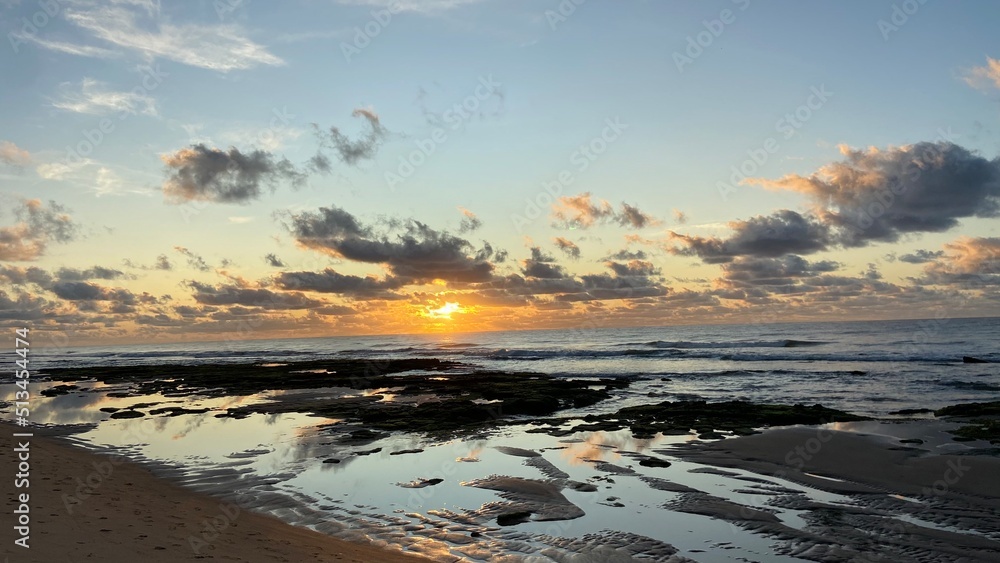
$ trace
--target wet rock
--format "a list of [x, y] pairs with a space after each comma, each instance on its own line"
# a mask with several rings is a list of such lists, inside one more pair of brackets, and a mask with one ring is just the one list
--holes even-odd
[[79, 389], [78, 385], [57, 385], [40, 392], [40, 395], [47, 397], [53, 397], [68, 394]]
[[211, 409], [206, 408], [194, 409], [189, 409], [182, 407], [166, 407], [149, 411], [149, 415], [154, 415], [165, 414], [171, 417], [187, 414], [202, 414], [207, 412]]
[[405, 488], [423, 488], [436, 485], [442, 483], [444, 480], [440, 478], [433, 478], [429, 479], [417, 479], [413, 481], [405, 483], [397, 483], [397, 487], [398, 486]]
[[963, 356], [962, 360], [963, 363], [972, 364], [991, 363], [989, 361], [973, 357], [967, 356]]
[[639, 461], [639, 465], [645, 467], [655, 467], [664, 468], [672, 466], [671, 462], [657, 458], [649, 458], [644, 458]]
[[530, 519], [531, 512], [525, 511], [519, 511], [517, 512], [505, 513], [497, 516], [496, 521], [499, 526], [511, 526], [526, 522]]
[[423, 449], [406, 449], [390, 452], [389, 455], [393, 456], [409, 454], [413, 454], [420, 453], [424, 451]]
[[888, 414], [893, 415], [909, 415], [929, 413], [935, 412], [931, 409], [927, 408], [917, 408], [915, 409], [903, 409], [889, 412]]
[[328, 458], [323, 461], [324, 464], [340, 464], [341, 460], [340, 459], [332, 458]]
[[110, 415], [110, 419], [127, 419], [144, 417], [146, 415], [140, 411], [130, 410], [120, 410]]
[[1000, 415], [1000, 401], [978, 403], [976, 402], [949, 406], [934, 411], [935, 416], [939, 417], [952, 416], [960, 416], [964, 417], [973, 416]]

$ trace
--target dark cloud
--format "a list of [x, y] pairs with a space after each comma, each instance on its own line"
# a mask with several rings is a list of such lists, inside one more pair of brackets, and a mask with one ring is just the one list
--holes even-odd
[[362, 277], [342, 274], [328, 267], [321, 272], [283, 272], [275, 278], [275, 284], [282, 289], [288, 290], [313, 291], [320, 293], [333, 293], [349, 296], [356, 299], [402, 299], [403, 296], [391, 292], [405, 285], [403, 281], [396, 278], [388, 277], [381, 279], [371, 276]]
[[492, 277], [494, 268], [490, 258], [503, 257], [504, 253], [495, 251], [487, 242], [478, 250], [467, 240], [442, 231], [438, 231], [416, 220], [388, 221], [380, 233], [374, 227], [361, 224], [353, 215], [337, 207], [332, 207], [286, 216], [286, 225], [299, 244], [305, 247], [356, 262], [382, 264], [388, 267], [393, 276], [411, 283], [431, 281], [437, 279], [458, 282], [486, 281]]
[[79, 227], [68, 214], [66, 208], [50, 200], [47, 207], [39, 200], [23, 200], [16, 205], [14, 213], [16, 224], [0, 228], [0, 260], [9, 261], [34, 261], [44, 254], [48, 244], [53, 242], [64, 243], [71, 241], [78, 235]]
[[546, 254], [538, 247], [531, 247], [531, 258], [527, 259], [522, 262], [522, 274], [527, 277], [532, 278], [555, 279], [565, 278], [569, 277], [564, 268], [556, 263], [554, 257]]
[[579, 259], [581, 255], [581, 250], [574, 242], [562, 237], [554, 237], [554, 241], [557, 247], [569, 257], [573, 259]]
[[[204, 272], [210, 272], [212, 269], [202, 257], [186, 248], [181, 246], [175, 246], [174, 250], [186, 257], [188, 265], [192, 268]], [[160, 262], [158, 259], [158, 265]]]
[[61, 268], [56, 272], [55, 277], [60, 281], [83, 281], [95, 279], [106, 280], [113, 280], [126, 278], [130, 277], [123, 272], [113, 269], [100, 266], [96, 266], [84, 270], [69, 268]]
[[197, 144], [162, 157], [168, 169], [169, 175], [162, 188], [169, 201], [180, 203], [191, 201], [209, 201], [223, 203], [247, 203], [260, 197], [264, 188], [274, 189], [278, 182], [286, 180], [299, 185], [306, 177], [285, 158], [277, 159], [272, 154], [262, 150], [255, 150], [245, 153], [234, 147], [227, 151], [207, 147], [203, 144]]
[[461, 207], [459, 208], [463, 215], [463, 218], [460, 224], [459, 233], [462, 234], [472, 232], [479, 229], [482, 225], [482, 221], [472, 212]]
[[554, 227], [571, 228], [588, 228], [597, 224], [614, 223], [624, 227], [642, 228], [659, 223], [656, 219], [644, 213], [635, 206], [625, 203], [621, 203], [621, 211], [616, 212], [612, 204], [605, 200], [593, 200], [589, 191], [575, 196], [562, 196], [553, 204], [551, 216], [555, 220]]
[[997, 217], [1000, 213], [1000, 159], [988, 160], [960, 146], [948, 142], [933, 143], [923, 142], [908, 146], [861, 150], [840, 147], [844, 160], [823, 167], [810, 176], [790, 175], [778, 180], [753, 179], [748, 181], [773, 189], [787, 190], [805, 194], [816, 202], [818, 219], [838, 231], [838, 242], [846, 246], [862, 246], [874, 241], [896, 242], [904, 233], [945, 231], [957, 225], [961, 217]]
[[771, 258], [749, 257], [740, 257], [728, 263], [722, 265], [723, 277], [729, 286], [770, 286], [795, 284], [797, 279], [810, 278], [840, 269], [840, 264], [832, 261], [823, 261], [811, 262], [797, 255], [787, 255], [781, 257]]
[[[368, 124], [369, 129], [361, 138], [352, 141], [336, 127], [331, 127], [327, 133], [317, 129], [317, 135], [320, 140], [322, 148], [330, 148], [334, 150], [338, 158], [347, 165], [354, 165], [360, 161], [373, 158], [377, 152], [379, 147], [388, 135], [388, 131], [382, 125], [379, 117], [374, 111], [364, 108], [359, 108], [352, 111], [352, 116], [364, 118]], [[317, 163], [315, 156], [311, 164], [322, 169], [322, 161]], [[328, 159], [324, 162], [329, 170], [329, 163]], [[322, 155], [318, 155], [324, 159], [327, 158]]]
[[270, 266], [279, 268], [281, 267], [285, 267], [285, 263], [278, 257], [273, 253], [269, 253], [264, 256], [265, 262]]
[[648, 258], [648, 254], [642, 250], [630, 251], [627, 249], [622, 249], [600, 260], [601, 262], [612, 261], [645, 260]]
[[173, 266], [168, 257], [164, 254], [158, 255], [154, 264], [150, 266], [135, 263], [128, 259], [123, 260], [123, 264], [127, 267], [143, 270], [157, 270], [168, 271], [173, 269]]
[[806, 254], [824, 250], [829, 246], [831, 235], [827, 226], [810, 216], [804, 216], [792, 210], [780, 210], [769, 216], [757, 216], [745, 221], [733, 221], [728, 224], [734, 232], [729, 238], [705, 237], [680, 234], [670, 231], [670, 239], [682, 243], [683, 247], [668, 247], [667, 251], [673, 254], [687, 256], [697, 256], [707, 263], [727, 263], [740, 256], [776, 257], [791, 253]]
[[38, 321], [49, 316], [51, 309], [51, 303], [40, 297], [26, 293], [21, 293], [12, 296], [0, 288], [0, 321], [14, 321], [20, 324], [29, 321]]
[[263, 288], [231, 284], [212, 285], [190, 280], [187, 284], [193, 291], [193, 297], [199, 304], [221, 306], [238, 305], [248, 307], [258, 307], [265, 310], [292, 310], [313, 309], [325, 306], [325, 302], [312, 299], [299, 292], [276, 292]]
[[53, 279], [51, 275], [48, 271], [35, 267], [21, 268], [13, 266], [0, 266], [0, 279], [14, 285], [22, 286], [29, 284], [33, 284], [41, 288], [46, 289], [53, 283]]
[[110, 301], [130, 306], [137, 303], [137, 297], [128, 290], [121, 288], [110, 288], [82, 281], [67, 281], [54, 283], [50, 290], [60, 298], [71, 301]]
[[657, 220], [644, 213], [636, 207], [623, 202], [621, 211], [615, 218], [619, 225], [624, 226], [630, 226], [636, 228], [642, 228], [657, 223]]
[[912, 253], [902, 255], [898, 257], [898, 261], [914, 264], [921, 264], [933, 261], [944, 255], [944, 251], [932, 251], [920, 249]]

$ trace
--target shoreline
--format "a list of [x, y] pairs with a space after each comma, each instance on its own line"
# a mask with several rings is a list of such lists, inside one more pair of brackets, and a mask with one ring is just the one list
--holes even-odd
[[[116, 456], [101, 455], [34, 431], [30, 444], [30, 488], [15, 490], [13, 479], [5, 479], [4, 553], [9, 563], [83, 561], [165, 563], [211, 559], [226, 561], [273, 562], [404, 563], [427, 563], [430, 559], [370, 544], [357, 543], [328, 536], [310, 529], [289, 525], [275, 518], [245, 510], [223, 500], [186, 489], [154, 474], [140, 465]], [[30, 549], [15, 546], [12, 525], [15, 509], [14, 492], [30, 491]], [[16, 467], [13, 432], [24, 431], [4, 422], [0, 424], [0, 466], [9, 468], [12, 478]]]

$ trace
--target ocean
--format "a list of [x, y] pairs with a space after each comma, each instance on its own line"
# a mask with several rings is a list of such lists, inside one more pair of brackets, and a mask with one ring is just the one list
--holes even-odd
[[539, 372], [561, 377], [629, 377], [641, 382], [621, 395], [622, 401], [632, 401], [651, 392], [645, 382], [657, 385], [663, 400], [702, 398], [709, 400], [743, 399], [756, 402], [820, 404], [865, 415], [884, 415], [899, 409], [936, 408], [960, 402], [989, 399], [1000, 392], [1000, 375], [994, 365], [962, 363], [964, 355], [1000, 363], [1000, 318], [957, 319], [584, 329], [259, 340], [50, 349], [35, 348], [36, 369], [66, 367], [292, 361], [331, 358], [379, 358], [428, 357], [458, 361], [489, 370]]

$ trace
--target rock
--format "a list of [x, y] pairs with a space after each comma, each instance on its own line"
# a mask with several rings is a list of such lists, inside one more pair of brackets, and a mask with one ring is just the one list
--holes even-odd
[[1000, 401], [976, 403], [968, 403], [949, 406], [939, 409], [934, 412], [935, 416], [939, 417], [946, 416], [971, 416], [1000, 415]]
[[904, 439], [899, 441], [902, 444], [923, 444], [924, 442], [923, 440], [919, 439]]
[[672, 464], [668, 461], [656, 458], [645, 458], [639, 461], [639, 466], [650, 467], [659, 467], [663, 468], [670, 467]]
[[391, 451], [389, 455], [395, 456], [398, 455], [411, 454], [420, 453], [424, 451], [423, 449], [403, 449], [405, 450], [400, 450], [392, 452]]
[[145, 414], [139, 411], [131, 410], [122, 410], [111, 414], [110, 417], [112, 419], [125, 419], [145, 417]]
[[528, 521], [531, 515], [531, 512], [523, 511], [517, 511], [519, 512], [514, 512], [498, 515], [496, 520], [498, 525], [503, 526], [513, 526]]
[[963, 363], [970, 363], [975, 364], [986, 363], [990, 363], [986, 360], [968, 356], [963, 356], [963, 360], [962, 358]]
[[889, 412], [888, 414], [893, 415], [910, 415], [917, 414], [930, 413], [935, 412], [931, 409], [925, 408], [919, 408], [917, 409], [903, 409]]
[[340, 464], [342, 460], [334, 458], [330, 458], [323, 461], [324, 464]]

